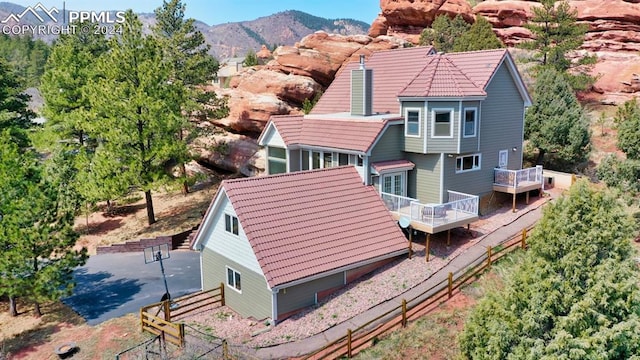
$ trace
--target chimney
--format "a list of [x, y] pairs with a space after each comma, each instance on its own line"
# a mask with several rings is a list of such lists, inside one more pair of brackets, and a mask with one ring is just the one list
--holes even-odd
[[372, 69], [366, 69], [365, 64], [365, 56], [360, 54], [359, 68], [351, 71], [351, 115], [360, 116], [368, 116], [373, 114], [373, 86], [372, 82], [373, 78], [373, 73]]

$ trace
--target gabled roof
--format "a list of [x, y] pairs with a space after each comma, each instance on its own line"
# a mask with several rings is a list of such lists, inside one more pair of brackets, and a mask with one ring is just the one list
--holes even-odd
[[362, 179], [353, 166], [341, 167], [267, 176], [222, 181], [221, 188], [229, 198], [269, 285], [272, 289], [278, 286], [341, 268], [398, 255], [407, 251], [407, 241], [373, 187], [362, 184]]
[[[400, 108], [397, 98], [398, 91], [408, 84], [419, 71], [423, 68], [428, 55], [434, 52], [433, 47], [417, 47], [394, 50], [386, 50], [373, 53], [366, 62], [366, 68], [373, 69], [373, 84], [374, 88], [373, 99], [373, 113], [400, 113]], [[351, 62], [345, 66], [331, 84], [314, 107], [310, 114], [325, 114], [345, 112], [350, 112], [351, 70], [359, 68], [359, 62]]]
[[271, 126], [275, 127], [285, 143], [288, 147], [296, 145], [314, 146], [347, 150], [367, 153], [382, 134], [387, 124], [396, 118], [374, 118], [351, 117], [339, 118], [337, 114], [332, 116], [325, 116], [320, 119], [311, 117], [295, 116], [273, 116], [258, 140], [260, 145], [264, 145], [263, 138]]
[[429, 57], [424, 67], [405, 88], [399, 92], [398, 97], [461, 97], [486, 96], [486, 92], [472, 81], [445, 55], [438, 54]]
[[[428, 97], [453, 97], [478, 96], [485, 91], [497, 69], [505, 62], [517, 85], [526, 106], [530, 106], [531, 100], [523, 82], [507, 49], [488, 50], [443, 54], [435, 54], [432, 47], [417, 47], [374, 52], [365, 63], [366, 68], [373, 69], [373, 113], [399, 113], [398, 95], [412, 96], [419, 93]], [[326, 114], [350, 111], [351, 70], [358, 68], [359, 62], [350, 62], [338, 75], [312, 110], [311, 114]]]

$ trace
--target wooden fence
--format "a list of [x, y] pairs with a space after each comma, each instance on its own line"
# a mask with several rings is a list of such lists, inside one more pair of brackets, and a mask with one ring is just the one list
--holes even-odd
[[[156, 303], [145, 306], [140, 309], [140, 322], [142, 331], [147, 331], [156, 335], [162, 336], [164, 340], [181, 347], [184, 345], [184, 324], [180, 323], [172, 323], [176, 318], [211, 305], [219, 304], [225, 306], [224, 289], [224, 285], [222, 282], [219, 287], [210, 290], [198, 292], [193, 294], [174, 299]], [[162, 311], [163, 317], [159, 316]]]
[[408, 321], [416, 320], [432, 310], [453, 296], [455, 292], [459, 290], [462, 285], [472, 282], [474, 278], [491, 266], [491, 264], [515, 249], [526, 249], [527, 245], [526, 241], [528, 231], [533, 227], [522, 229], [521, 234], [515, 236], [495, 247], [487, 247], [487, 251], [481, 256], [477, 258], [466, 267], [454, 273], [449, 273], [448, 278], [444, 280], [411, 299], [407, 300], [403, 299], [400, 305], [375, 318], [355, 329], [348, 329], [344, 336], [305, 356], [301, 359], [333, 359], [345, 357], [349, 358], [368, 347], [372, 346], [374, 342], [382, 336], [407, 325]]

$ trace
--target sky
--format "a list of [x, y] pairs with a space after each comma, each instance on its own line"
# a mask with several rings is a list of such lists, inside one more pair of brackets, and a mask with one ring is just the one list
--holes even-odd
[[[379, 0], [243, 0], [181, 0], [186, 6], [186, 16], [213, 25], [231, 22], [250, 20], [287, 10], [299, 10], [317, 16], [330, 19], [341, 18], [350, 18], [370, 23], [375, 19], [379, 12]], [[162, 0], [113, 0], [105, 1], [85, 0], [39, 0], [47, 8], [55, 7], [59, 9], [63, 9], [63, 1], [66, 9], [94, 11], [105, 10], [125, 10], [132, 7], [135, 12], [140, 12], [150, 13], [162, 5]], [[38, 0], [2, 0], [24, 6], [36, 6]]]

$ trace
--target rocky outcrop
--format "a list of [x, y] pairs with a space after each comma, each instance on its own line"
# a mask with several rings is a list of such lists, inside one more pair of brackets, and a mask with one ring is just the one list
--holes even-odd
[[237, 89], [256, 94], [269, 93], [286, 102], [300, 105], [305, 99], [312, 98], [316, 92], [322, 89], [322, 86], [310, 77], [284, 73], [269, 69], [251, 69], [240, 74], [231, 81], [230, 86]]
[[264, 151], [260, 149], [255, 138], [248, 136], [230, 133], [230, 132], [218, 130], [212, 135], [200, 137], [193, 141], [191, 145], [191, 149], [194, 154], [197, 161], [202, 162], [223, 170], [242, 174], [246, 176], [253, 176], [263, 171], [265, 167], [264, 162]]

